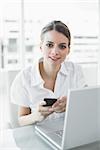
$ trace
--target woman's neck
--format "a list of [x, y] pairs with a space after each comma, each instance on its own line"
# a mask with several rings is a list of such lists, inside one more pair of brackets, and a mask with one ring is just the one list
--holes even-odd
[[60, 68], [60, 64], [59, 66], [52, 66], [51, 64], [51, 66], [44, 63], [40, 63], [40, 72], [43, 79], [46, 78], [53, 80], [55, 79]]

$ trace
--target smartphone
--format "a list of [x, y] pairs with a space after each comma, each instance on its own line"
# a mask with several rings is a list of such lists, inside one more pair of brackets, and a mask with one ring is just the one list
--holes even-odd
[[56, 98], [44, 98], [44, 100], [46, 103], [47, 104], [43, 105], [44, 107], [48, 106], [52, 106], [57, 100]]

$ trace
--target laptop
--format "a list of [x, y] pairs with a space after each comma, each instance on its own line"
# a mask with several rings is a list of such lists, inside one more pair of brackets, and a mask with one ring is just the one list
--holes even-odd
[[68, 92], [66, 110], [65, 115], [64, 117], [51, 120], [47, 119], [43, 121], [40, 123], [36, 124], [35, 129], [36, 133], [46, 142], [54, 149], [59, 150], [57, 149], [64, 150], [65, 150], [77, 147], [94, 142], [99, 141], [100, 137], [100, 114], [100, 101], [100, 86], [95, 86], [97, 87], [87, 87], [79, 89], [70, 89]]

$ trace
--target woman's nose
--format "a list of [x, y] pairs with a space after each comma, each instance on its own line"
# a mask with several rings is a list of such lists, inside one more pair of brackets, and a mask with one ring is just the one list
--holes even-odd
[[56, 47], [54, 47], [51, 51], [51, 52], [53, 55], [57, 55], [59, 52], [58, 48]]

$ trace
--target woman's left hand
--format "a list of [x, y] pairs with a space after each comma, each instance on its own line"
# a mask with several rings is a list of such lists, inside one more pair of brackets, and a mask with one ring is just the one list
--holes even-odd
[[65, 112], [66, 109], [67, 97], [65, 96], [61, 97], [51, 106], [53, 107], [49, 109], [55, 112]]

